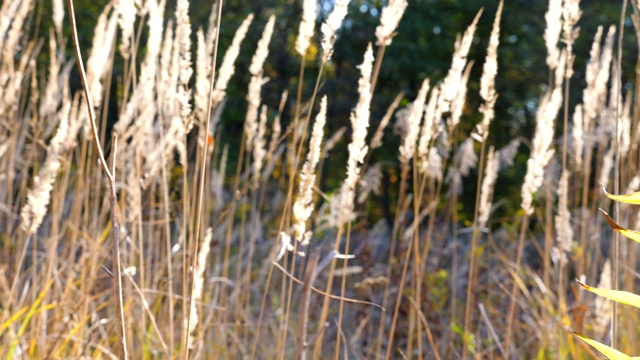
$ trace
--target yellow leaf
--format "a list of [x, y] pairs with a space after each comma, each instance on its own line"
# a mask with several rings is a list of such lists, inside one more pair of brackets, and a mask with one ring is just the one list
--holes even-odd
[[615, 222], [604, 210], [600, 209], [600, 210], [604, 215], [611, 228], [626, 237], [639, 243], [640, 243], [640, 232], [627, 229], [622, 227]]
[[608, 358], [612, 360], [630, 360], [635, 358], [630, 357], [619, 351], [598, 342], [582, 335], [578, 333], [574, 332], [574, 335], [593, 347]]
[[602, 186], [602, 189], [605, 195], [610, 199], [624, 203], [631, 204], [640, 205], [640, 192], [637, 192], [624, 195], [619, 195], [609, 194]]
[[584, 289], [588, 291], [617, 302], [620, 303], [640, 308], [640, 296], [630, 292], [625, 291], [602, 289], [589, 286], [578, 280], [576, 280]]

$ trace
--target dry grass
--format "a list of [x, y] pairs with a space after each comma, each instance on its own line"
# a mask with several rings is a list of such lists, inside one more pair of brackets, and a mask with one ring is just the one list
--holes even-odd
[[[178, 0], [174, 18], [165, 21], [166, 0], [146, 0], [141, 8], [128, 1], [107, 5], [96, 24], [92, 48], [71, 50], [78, 42], [63, 38], [64, 19], [72, 18], [59, 0], [53, 2], [53, 27], [45, 42], [30, 35], [35, 14], [34, 1], [5, 0], [0, 8], [0, 241], [0, 355], [9, 358], [166, 358], [334, 359], [587, 358], [594, 354], [567, 331], [573, 329], [604, 342], [615, 342], [626, 354], [640, 351], [635, 333], [638, 312], [626, 309], [614, 322], [618, 338], [608, 338], [610, 306], [570, 282], [570, 275], [631, 291], [636, 283], [636, 250], [621, 243], [617, 258], [609, 258], [609, 240], [597, 209], [610, 207], [593, 178], [637, 191], [639, 106], [620, 84], [620, 72], [612, 66], [615, 28], [597, 31], [590, 54], [575, 53], [576, 25], [581, 14], [573, 1], [551, 1], [545, 34], [550, 81], [537, 109], [536, 130], [531, 141], [519, 137], [500, 150], [487, 140], [496, 105], [502, 1], [497, 14], [479, 13], [453, 46], [452, 64], [444, 79], [425, 79], [408, 106], [399, 110], [403, 94], [396, 97], [383, 119], [371, 119], [370, 107], [384, 58], [408, 3], [390, 0], [359, 66], [358, 100], [351, 115], [345, 178], [338, 188], [320, 188], [322, 170], [330, 165], [334, 145], [346, 132], [325, 133], [332, 93], [316, 101], [343, 21], [349, 1], [339, 1], [326, 23], [315, 29], [317, 2], [304, 0], [299, 39], [294, 44], [301, 64], [295, 97], [284, 88], [280, 107], [270, 109], [262, 100], [271, 39], [278, 36], [278, 18], [248, 14], [216, 69], [222, 3], [213, 7], [208, 28], [191, 32], [189, 1]], [[231, 148], [217, 127], [234, 73], [249, 72], [246, 120], [239, 150]], [[522, 185], [522, 210], [505, 220], [491, 217], [503, 199], [493, 197], [496, 181], [512, 164], [522, 142], [531, 153]], [[470, 79], [473, 60], [468, 57], [478, 23], [489, 22], [493, 24], [481, 79]], [[385, 129], [394, 116], [401, 136], [397, 162], [369, 163], [389, 135]], [[469, 81], [479, 81], [482, 107], [465, 111], [479, 113], [482, 119], [469, 135], [458, 125], [463, 121]], [[393, 218], [370, 226], [364, 218], [367, 207], [390, 192], [382, 187], [396, 187], [397, 199], [384, 199]], [[469, 228], [460, 221], [458, 204], [463, 178], [466, 184], [476, 184], [475, 210]], [[585, 89], [570, 88], [575, 57], [588, 57]], [[234, 68], [244, 42], [258, 43], [249, 69]], [[112, 131], [107, 131], [108, 102], [115, 95], [121, 105]], [[87, 65], [81, 91], [69, 88], [75, 67]], [[634, 228], [639, 214], [623, 207], [616, 218]], [[246, 38], [253, 20], [265, 26], [260, 39]], [[320, 63], [317, 79], [304, 77], [308, 60]], [[124, 77], [112, 80], [114, 61], [123, 61]], [[569, 91], [583, 92], [581, 104], [569, 104]], [[321, 53], [313, 60], [308, 44], [321, 44]], [[35, 61], [48, 48], [48, 65]], [[118, 94], [110, 94], [111, 81], [120, 81]], [[236, 169], [228, 168], [230, 154], [237, 154]], [[303, 97], [303, 87], [314, 88], [311, 98]], [[633, 22], [640, 29], [636, 7]], [[396, 181], [384, 179], [392, 171]]]

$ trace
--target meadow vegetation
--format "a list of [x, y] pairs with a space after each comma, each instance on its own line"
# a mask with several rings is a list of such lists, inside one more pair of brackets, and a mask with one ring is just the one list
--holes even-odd
[[[639, 241], [640, 212], [611, 200], [640, 205], [639, 147], [640, 81], [624, 82], [622, 74], [636, 54], [620, 46], [624, 35], [618, 25], [602, 24], [594, 34], [580, 31], [581, 8], [579, 0], [550, 0], [543, 26], [548, 78], [534, 102], [534, 133], [516, 135], [504, 146], [492, 143], [497, 105], [502, 100], [495, 86], [502, 81], [498, 58], [509, 51], [500, 34], [504, 3], [496, 0], [495, 12], [481, 10], [449, 46], [452, 56], [441, 77], [423, 76], [410, 98], [400, 91], [379, 117], [370, 107], [381, 105], [376, 90], [404, 13], [415, 4], [394, 0], [377, 4], [376, 28], [355, 67], [359, 77], [349, 90], [355, 100], [343, 115], [331, 104], [343, 89], [332, 89], [324, 80], [335, 68], [333, 59], [337, 37], [349, 37], [348, 18], [372, 15], [355, 11], [348, 0], [324, 1], [307, 0], [288, 4], [300, 8], [299, 29], [288, 50], [272, 46], [282, 30], [276, 13], [244, 13], [229, 46], [218, 45], [226, 2], [210, 4], [206, 26], [193, 26], [189, 1], [123, 0], [107, 3], [96, 21], [90, 48], [81, 48], [72, 1], [52, 0], [52, 17], [43, 21], [40, 0], [4, 0], [0, 10], [0, 355], [6, 358], [347, 359], [446, 359], [523, 358], [586, 359], [599, 356], [593, 346], [613, 358], [626, 358], [601, 345], [606, 343], [626, 353], [640, 353], [637, 310], [605, 299], [638, 304], [627, 292], [636, 290], [638, 249], [617, 234]], [[295, 52], [297, 78], [270, 79], [269, 62], [278, 51]], [[244, 115], [241, 138], [224, 130], [224, 113], [240, 101]], [[499, 177], [518, 175], [519, 199], [494, 197]], [[482, 57], [471, 58], [479, 24], [491, 24]], [[264, 99], [266, 82], [279, 84], [279, 105], [270, 107]], [[629, 19], [640, 34], [639, 6], [634, 0], [619, 22]], [[249, 79], [240, 99], [230, 98], [239, 74]], [[577, 53], [575, 43], [579, 36], [592, 40], [590, 53]], [[243, 47], [256, 48], [248, 64], [237, 61]], [[333, 117], [349, 118], [349, 125], [330, 132]], [[507, 216], [494, 216], [506, 202], [517, 209]], [[469, 107], [468, 96], [479, 98], [480, 107]], [[247, 36], [251, 27], [260, 27], [259, 38]], [[583, 74], [585, 84], [573, 82], [575, 71]], [[41, 22], [52, 26], [39, 33]], [[330, 171], [333, 181], [322, 181]]]

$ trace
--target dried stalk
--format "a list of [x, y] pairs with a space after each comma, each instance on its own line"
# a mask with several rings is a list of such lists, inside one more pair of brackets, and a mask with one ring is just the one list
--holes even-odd
[[87, 78], [82, 58], [78, 40], [74, 9], [72, 0], [68, 0], [69, 14], [74, 49], [85, 97], [95, 148], [98, 154], [103, 171], [107, 177], [110, 190], [109, 202], [110, 202], [112, 221], [112, 238], [113, 242], [112, 255], [114, 282], [114, 292], [117, 296], [116, 303], [119, 324], [120, 346], [120, 359], [128, 359], [126, 331], [124, 319], [124, 311], [120, 251], [120, 240], [119, 236], [120, 230], [117, 219], [116, 208], [117, 201], [115, 179], [115, 171], [117, 140], [117, 135], [114, 133], [112, 140], [112, 169], [110, 170], [105, 159], [104, 154], [99, 138], [95, 122], [95, 118], [94, 109], [90, 92], [87, 83]]

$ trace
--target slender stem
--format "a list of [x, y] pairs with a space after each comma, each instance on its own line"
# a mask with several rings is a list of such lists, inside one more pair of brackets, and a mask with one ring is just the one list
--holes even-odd
[[[620, 193], [620, 164], [621, 154], [619, 126], [620, 111], [619, 107], [620, 99], [619, 100], [621, 90], [614, 89], [615, 97], [615, 118], [615, 142], [614, 181], [614, 191], [616, 194]], [[625, 18], [626, 14], [627, 0], [623, 0], [622, 5], [619, 28], [618, 38], [617, 61], [617, 76], [620, 78], [618, 84], [621, 84], [622, 76], [622, 52]], [[613, 248], [614, 259], [612, 287], [615, 291], [619, 288], [620, 256], [620, 234], [614, 231]], [[612, 305], [611, 334], [611, 346], [615, 348], [617, 343], [618, 327], [617, 314], [618, 308], [615, 300]], [[614, 202], [614, 213], [616, 218], [620, 218], [620, 211], [619, 202]]]
[[[483, 172], [486, 148], [486, 140], [482, 142], [479, 161], [476, 191], [476, 196], [474, 212], [471, 247], [469, 258], [470, 258], [468, 281], [466, 297], [464, 329], [463, 352], [462, 358], [466, 360], [468, 352], [468, 339], [471, 333], [472, 319], [472, 308], [474, 308], [475, 302], [473, 290], [473, 286], [475, 281], [476, 273], [477, 252], [479, 236], [478, 221]], [[454, 230], [458, 224], [454, 222]], [[454, 207], [454, 213], [456, 210]], [[486, 165], [491, 166], [491, 164]]]
[[[173, 273], [171, 235], [171, 231], [169, 217], [169, 205], [170, 199], [169, 195], [167, 173], [165, 165], [162, 165], [161, 174], [163, 179], [162, 184], [163, 205], [164, 213], [163, 215], [164, 221], [166, 241], [165, 243], [166, 247], [168, 283], [167, 285], [169, 304], [168, 303], [169, 319], [169, 344], [170, 354], [171, 356], [174, 349], [175, 340], [174, 329], [174, 302]], [[164, 137], [164, 130], [161, 125], [160, 130], [161, 136]], [[162, 164], [165, 164], [164, 159], [163, 160]], [[160, 155], [164, 158], [164, 154]]]
[[[204, 188], [207, 165], [209, 160], [208, 153], [209, 141], [204, 141], [204, 151], [202, 157], [199, 186], [197, 195], [198, 199], [198, 207], [196, 213], [196, 224], [195, 233], [196, 241], [194, 241], [194, 251], [191, 268], [195, 269], [198, 256], [199, 246], [199, 239], [201, 230], [203, 201], [204, 201]], [[210, 84], [207, 108], [207, 115], [205, 121], [205, 127], [201, 130], [208, 134], [212, 112], [214, 83], [215, 77], [215, 66], [217, 61], [218, 45], [217, 31], [214, 42], [211, 70]], [[218, 12], [216, 28], [220, 30], [221, 15], [223, 0], [219, 0], [218, 5]], [[190, 327], [192, 307], [190, 301], [188, 305], [187, 316], [187, 325], [184, 331], [188, 331]], [[191, 294], [193, 289], [194, 277], [196, 276], [195, 271], [192, 271], [192, 278], [189, 284], [189, 294]], [[183, 358], [188, 360], [189, 348], [188, 344], [183, 344], [184, 351]]]
[[102, 166], [103, 172], [107, 175], [110, 188], [110, 200], [112, 223], [113, 257], [114, 271], [114, 291], [116, 295], [116, 302], [119, 327], [120, 343], [120, 355], [121, 359], [128, 359], [127, 344], [127, 340], [124, 315], [124, 304], [122, 290], [122, 274], [121, 276], [119, 225], [117, 221], [116, 207], [117, 199], [114, 174], [115, 170], [117, 143], [117, 135], [114, 133], [112, 144], [113, 158], [112, 169], [110, 170], [105, 159], [95, 123], [95, 117], [92, 99], [87, 83], [86, 75], [79, 45], [77, 34], [77, 28], [73, 4], [73, 0], [68, 0], [69, 14], [74, 49], [85, 97], [95, 148], [98, 154], [100, 163]]
[[[394, 311], [392, 319], [391, 328], [389, 332], [389, 337], [387, 346], [385, 359], [390, 359], [393, 346], [393, 342], [396, 325], [403, 286], [406, 276], [407, 269], [410, 256], [414, 242], [410, 240], [408, 248], [405, 255], [405, 261], [399, 286], [400, 286], [394, 307]], [[401, 191], [404, 192], [404, 185], [409, 172], [411, 168], [408, 164], [404, 164], [403, 168], [401, 184]], [[414, 214], [415, 217], [414, 222], [417, 221], [418, 214]]]
[[98, 153], [100, 163], [102, 166], [104, 173], [108, 176], [110, 181], [113, 181], [113, 176], [110, 171], [108, 166], [100, 143], [96, 125], [95, 122], [95, 116], [92, 98], [87, 83], [87, 79], [78, 40], [74, 9], [73, 4], [73, 0], [66, 0], [69, 8], [69, 18], [71, 27], [73, 44], [74, 44], [74, 49], [83, 88], [85, 100], [87, 104], [88, 112], [92, 134], [94, 141], [95, 148]]
[[[518, 295], [519, 289], [517, 282], [517, 279], [514, 279], [511, 293], [511, 297], [507, 321], [507, 330], [505, 338], [505, 348], [508, 353], [512, 352], [510, 348], [516, 304], [516, 300]], [[517, 272], [521, 267], [523, 248], [524, 250], [524, 238], [528, 228], [529, 222], [529, 215], [524, 215], [522, 219], [517, 248], [516, 262], [514, 267], [516, 276], [517, 276]]]
[[385, 51], [386, 47], [386, 45], [385, 44], [381, 44], [376, 55], [376, 58], [374, 70], [371, 81], [371, 94], [373, 95], [376, 85], [380, 70]]
[[[392, 232], [391, 245], [390, 243], [389, 258], [387, 268], [386, 278], [390, 280], [393, 271], [392, 262], [394, 258], [396, 245], [397, 240], [401, 216], [406, 213], [405, 209], [406, 209], [405, 203], [406, 193], [406, 184], [409, 168], [408, 166], [404, 166], [401, 176], [398, 198]], [[380, 354], [381, 350], [385, 326], [385, 318], [382, 316], [386, 314], [382, 314], [379, 323], [378, 333], [375, 344], [375, 350], [374, 354]], [[385, 285], [385, 289], [383, 295], [383, 302], [382, 306], [386, 309], [390, 291], [390, 283], [388, 280]]]
[[[339, 305], [338, 322], [338, 326], [340, 329], [342, 325], [343, 315], [344, 302], [342, 298], [345, 296], [346, 288], [347, 264], [347, 259], [343, 259], [343, 268], [340, 298]], [[350, 238], [352, 223], [350, 220], [347, 225], [344, 255], [348, 255], [350, 250]], [[339, 331], [336, 338], [336, 344], [334, 348], [334, 360], [338, 360], [340, 352], [340, 338]], [[348, 354], [344, 354], [345, 357], [348, 357]]]
[[[563, 128], [562, 161], [562, 173], [568, 172], [567, 163], [568, 141], [569, 111], [570, 76], [565, 75], [571, 71], [573, 60], [573, 39], [567, 39], [567, 68], [565, 72], [564, 91]], [[562, 261], [560, 261], [560, 268], [558, 272], [558, 296], [560, 307], [562, 310], [566, 308], [566, 294], [565, 267]], [[550, 216], [549, 216], [552, 210], [548, 208], [547, 211], [547, 218], [546, 220], [549, 224], [552, 220]], [[548, 243], [552, 241], [546, 238], [545, 243], [545, 250], [547, 249]], [[544, 271], [548, 277], [548, 269]], [[548, 207], [551, 200], [546, 203]], [[551, 223], [546, 227], [551, 228]], [[564, 251], [563, 247], [561, 246], [561, 251]], [[562, 242], [568, 239], [561, 239]], [[548, 263], [548, 258], [544, 260]], [[563, 195], [568, 197], [568, 194]]]
[[[117, 200], [115, 182], [115, 177], [112, 177], [110, 184], [110, 197], [111, 213], [113, 228], [113, 253], [114, 269], [113, 273], [115, 278], [114, 285], [114, 290], [117, 296], [117, 302], [119, 321], [119, 328], [121, 340], [121, 359], [128, 359], [127, 348], [127, 343], [124, 313], [123, 288], [122, 283], [120, 244], [120, 230], [117, 218], [116, 207]], [[117, 145], [117, 134], [113, 133], [112, 142], [112, 174], [115, 174], [115, 169]]]
[[298, 324], [295, 359], [298, 360], [302, 360], [306, 359], [307, 351], [307, 336], [308, 314], [310, 303], [310, 297], [311, 289], [317, 273], [316, 269], [318, 265], [320, 251], [317, 249], [311, 256], [307, 266], [300, 305]]

